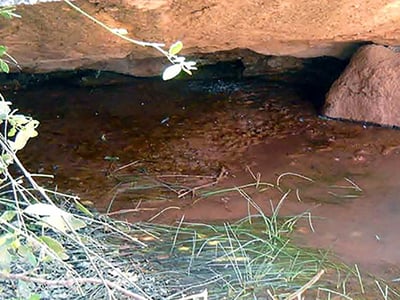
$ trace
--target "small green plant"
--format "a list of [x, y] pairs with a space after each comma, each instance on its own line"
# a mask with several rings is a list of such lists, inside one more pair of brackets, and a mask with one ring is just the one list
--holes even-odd
[[[62, 290], [64, 294], [69, 291], [76, 296], [91, 295], [95, 298], [107, 294], [109, 299], [117, 299], [121, 296], [139, 300], [150, 299], [137, 283], [137, 275], [126, 274], [106, 258], [109, 251], [115, 252], [116, 248], [112, 243], [104, 247], [93, 237], [93, 232], [103, 228], [103, 235], [117, 234], [118, 238], [140, 247], [147, 246], [110, 223], [100, 220], [78, 202], [79, 198], [45, 189], [36, 182], [33, 176], [18, 159], [17, 152], [24, 149], [29, 140], [38, 135], [37, 128], [40, 122], [19, 112], [0, 93], [0, 207], [2, 211], [0, 218], [0, 294], [8, 299], [25, 299], [34, 300], [44, 298], [54, 298], [58, 290]], [[64, 1], [106, 29], [130, 42], [155, 48], [165, 55], [173, 65], [164, 71], [163, 80], [169, 80], [179, 74], [182, 70], [189, 74], [196, 69], [195, 62], [186, 62], [185, 58], [177, 55], [183, 47], [182, 41], [175, 43], [166, 51], [162, 49], [162, 44], [139, 42], [126, 37], [124, 31], [112, 29], [88, 15], [70, 2]], [[0, 72], [10, 73], [9, 63], [18, 66], [15, 59], [9, 55], [5, 46], [0, 46]], [[12, 8], [0, 8], [0, 15], [6, 18], [19, 17]], [[68, 210], [54, 203], [61, 200], [67, 204]], [[15, 178], [15, 170], [22, 174]], [[89, 224], [94, 225], [85, 232]], [[90, 266], [90, 273], [86, 272], [88, 266]], [[45, 285], [49, 289], [42, 289]], [[84, 267], [79, 266], [83, 263]]]
[[[4, 45], [0, 45], [0, 71], [2, 72], [9, 73], [9, 67], [8, 63], [13, 63], [17, 65], [18, 66], [17, 62], [16, 61], [12, 56], [7, 53], [7, 49]], [[0, 16], [6, 18], [6, 19], [10, 19], [13, 17], [20, 17], [19, 15], [15, 13], [15, 8], [13, 7], [2, 7], [4, 8], [0, 8]]]
[[7, 63], [6, 63], [2, 57], [4, 57], [7, 53], [7, 48], [5, 46], [1, 45], [0, 46], [0, 70], [3, 72], [8, 73], [9, 71], [9, 67]]
[[20, 17], [20, 15], [16, 14], [15, 11], [15, 7], [4, 7], [0, 8], [0, 16], [5, 18], [8, 19], [12, 19], [14, 17]]
[[164, 55], [172, 64], [164, 70], [162, 76], [163, 80], [169, 80], [174, 78], [178, 75], [183, 71], [192, 76], [192, 70], [197, 70], [195, 61], [186, 61], [186, 58], [178, 55], [183, 48], [183, 44], [180, 40], [176, 42], [170, 46], [168, 51], [164, 50], [163, 47], [166, 46], [162, 43], [145, 42], [133, 39], [126, 36], [128, 32], [126, 29], [116, 28], [112, 28], [100, 21], [84, 11], [80, 8], [68, 0], [64, 0], [64, 2], [77, 11], [94, 22], [108, 31], [124, 40], [139, 46], [146, 47], [150, 47], [155, 49]]
[[19, 68], [19, 66], [17, 62], [12, 56], [7, 53], [7, 47], [0, 45], [0, 72], [9, 73], [10, 70], [9, 65], [9, 64], [13, 64]]
[[[0, 161], [0, 189], [1, 193], [0, 202], [3, 212], [0, 217], [0, 278], [11, 278], [14, 271], [22, 267], [25, 275], [33, 273], [40, 267], [41, 263], [57, 259], [64, 260], [68, 258], [61, 243], [55, 239], [45, 234], [36, 235], [33, 229], [49, 227], [64, 232], [71, 230], [77, 230], [85, 226], [83, 222], [76, 219], [70, 214], [56, 207], [45, 193], [34, 180], [18, 159], [17, 152], [25, 147], [30, 138], [36, 137], [38, 133], [36, 129], [40, 123], [36, 120], [18, 112], [17, 108], [13, 110], [11, 101], [6, 101], [2, 94], [0, 94], [0, 144], [1, 148]], [[30, 291], [32, 283], [22, 280], [17, 280], [17, 296], [22, 299], [40, 299], [39, 295]], [[10, 72], [9, 63], [19, 64], [8, 54], [6, 46], [0, 46], [0, 71], [6, 73]], [[26, 179], [46, 200], [50, 200], [48, 204], [39, 203], [39, 199], [35, 197], [33, 191], [29, 191], [23, 186]], [[1, 8], [0, 15], [6, 18], [20, 17], [14, 13], [14, 8]], [[14, 162], [25, 176], [15, 179], [9, 168]]]

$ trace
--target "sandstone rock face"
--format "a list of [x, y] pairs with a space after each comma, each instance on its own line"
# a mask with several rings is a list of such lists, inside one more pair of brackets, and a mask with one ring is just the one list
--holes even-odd
[[400, 54], [382, 46], [376, 46], [373, 45], [361, 47], [352, 58], [350, 63], [344, 72], [332, 86], [327, 95], [326, 101], [324, 109], [324, 114], [329, 117], [359, 121], [364, 121], [379, 124], [393, 126], [400, 126]]
[[[288, 55], [298, 57], [314, 57], [326, 55], [340, 57], [349, 56], [359, 41], [372, 41], [379, 44], [400, 45], [400, 11], [398, 1], [386, 0], [245, 0], [238, 1], [223, 0], [79, 0], [73, 2], [112, 28], [124, 28], [128, 30], [129, 36], [141, 40], [164, 43], [169, 45], [177, 40], [183, 40], [185, 55], [196, 55], [200, 53], [211, 53], [239, 48], [248, 49], [264, 55]], [[19, 5], [16, 10], [23, 18], [10, 21], [0, 20], [0, 44], [8, 45], [10, 53], [17, 59], [24, 70], [28, 72], [41, 72], [82, 68], [91, 68], [141, 76], [159, 75], [165, 61], [158, 52], [152, 49], [135, 46], [112, 35], [78, 13], [62, 2], [53, 2], [29, 6]], [[239, 58], [227, 54], [226, 60]]]

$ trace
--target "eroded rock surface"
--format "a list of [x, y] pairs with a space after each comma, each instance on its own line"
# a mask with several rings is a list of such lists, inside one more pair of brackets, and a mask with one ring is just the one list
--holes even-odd
[[368, 122], [385, 125], [396, 126], [400, 126], [400, 54], [396, 53], [392, 50], [382, 46], [371, 45], [362, 47], [353, 57], [350, 63], [344, 72], [332, 86], [327, 96], [324, 112], [328, 117]]
[[[155, 1], [143, 0], [82, 0], [73, 2], [112, 28], [126, 28], [130, 36], [142, 40], [165, 43], [169, 45], [177, 40], [184, 41], [186, 55], [224, 51], [238, 48], [247, 49], [266, 55], [305, 57], [329, 56], [346, 57], [353, 53], [358, 41], [372, 41], [376, 43], [396, 45], [400, 43], [398, 32], [400, 28], [400, 11], [397, 2], [386, 0], [273, 0], [245, 0], [241, 1], [219, 0], [159, 0]], [[17, 11], [23, 18], [10, 21], [0, 20], [0, 41], [9, 47], [9, 51], [19, 62], [26, 72], [41, 72], [87, 68], [105, 70], [140, 76], [159, 75], [166, 61], [157, 51], [132, 45], [112, 35], [78, 13], [61, 1], [30, 6], [19, 6]], [[218, 58], [228, 60], [239, 59], [230, 53]]]

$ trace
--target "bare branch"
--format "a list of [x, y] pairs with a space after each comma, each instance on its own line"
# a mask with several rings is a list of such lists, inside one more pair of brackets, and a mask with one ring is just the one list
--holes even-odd
[[13, 274], [11, 273], [7, 274], [0, 271], [0, 278], [4, 279], [13, 280], [21, 280], [27, 282], [31, 282], [48, 286], [57, 286], [71, 287], [77, 284], [75, 283], [88, 284], [86, 283], [95, 284], [106, 284], [109, 288], [117, 290], [126, 296], [132, 299], [137, 300], [147, 300], [148, 298], [143, 297], [124, 288], [123, 288], [117, 284], [110, 281], [106, 279], [88, 278], [77, 278], [65, 280], [49, 280], [41, 278], [34, 277], [22, 274]]

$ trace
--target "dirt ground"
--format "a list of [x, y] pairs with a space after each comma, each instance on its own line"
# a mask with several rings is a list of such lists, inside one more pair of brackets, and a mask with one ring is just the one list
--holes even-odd
[[[165, 83], [148, 80], [136, 80], [126, 85], [94, 88], [80, 88], [69, 86], [55, 86], [33, 90], [19, 91], [6, 95], [21, 111], [29, 113], [41, 121], [39, 136], [31, 141], [20, 157], [33, 173], [55, 174], [55, 180], [46, 179], [45, 184], [56, 185], [59, 190], [80, 195], [82, 201], [112, 216], [130, 221], [148, 221], [173, 223], [185, 216], [185, 221], [218, 222], [238, 219], [252, 213], [245, 198], [248, 194], [268, 214], [287, 191], [291, 190], [281, 207], [281, 215], [290, 215], [310, 211], [314, 233], [310, 228], [310, 219], [305, 218], [297, 229], [295, 239], [303, 245], [330, 249], [350, 264], [358, 264], [366, 272], [372, 272], [391, 280], [397, 279], [400, 275], [397, 267], [400, 263], [398, 228], [400, 224], [398, 216], [400, 209], [398, 177], [400, 166], [400, 130], [320, 119], [312, 104], [301, 98], [295, 88], [257, 78], [240, 81], [179, 82]], [[206, 193], [240, 187], [242, 188], [218, 193], [211, 195]]]

